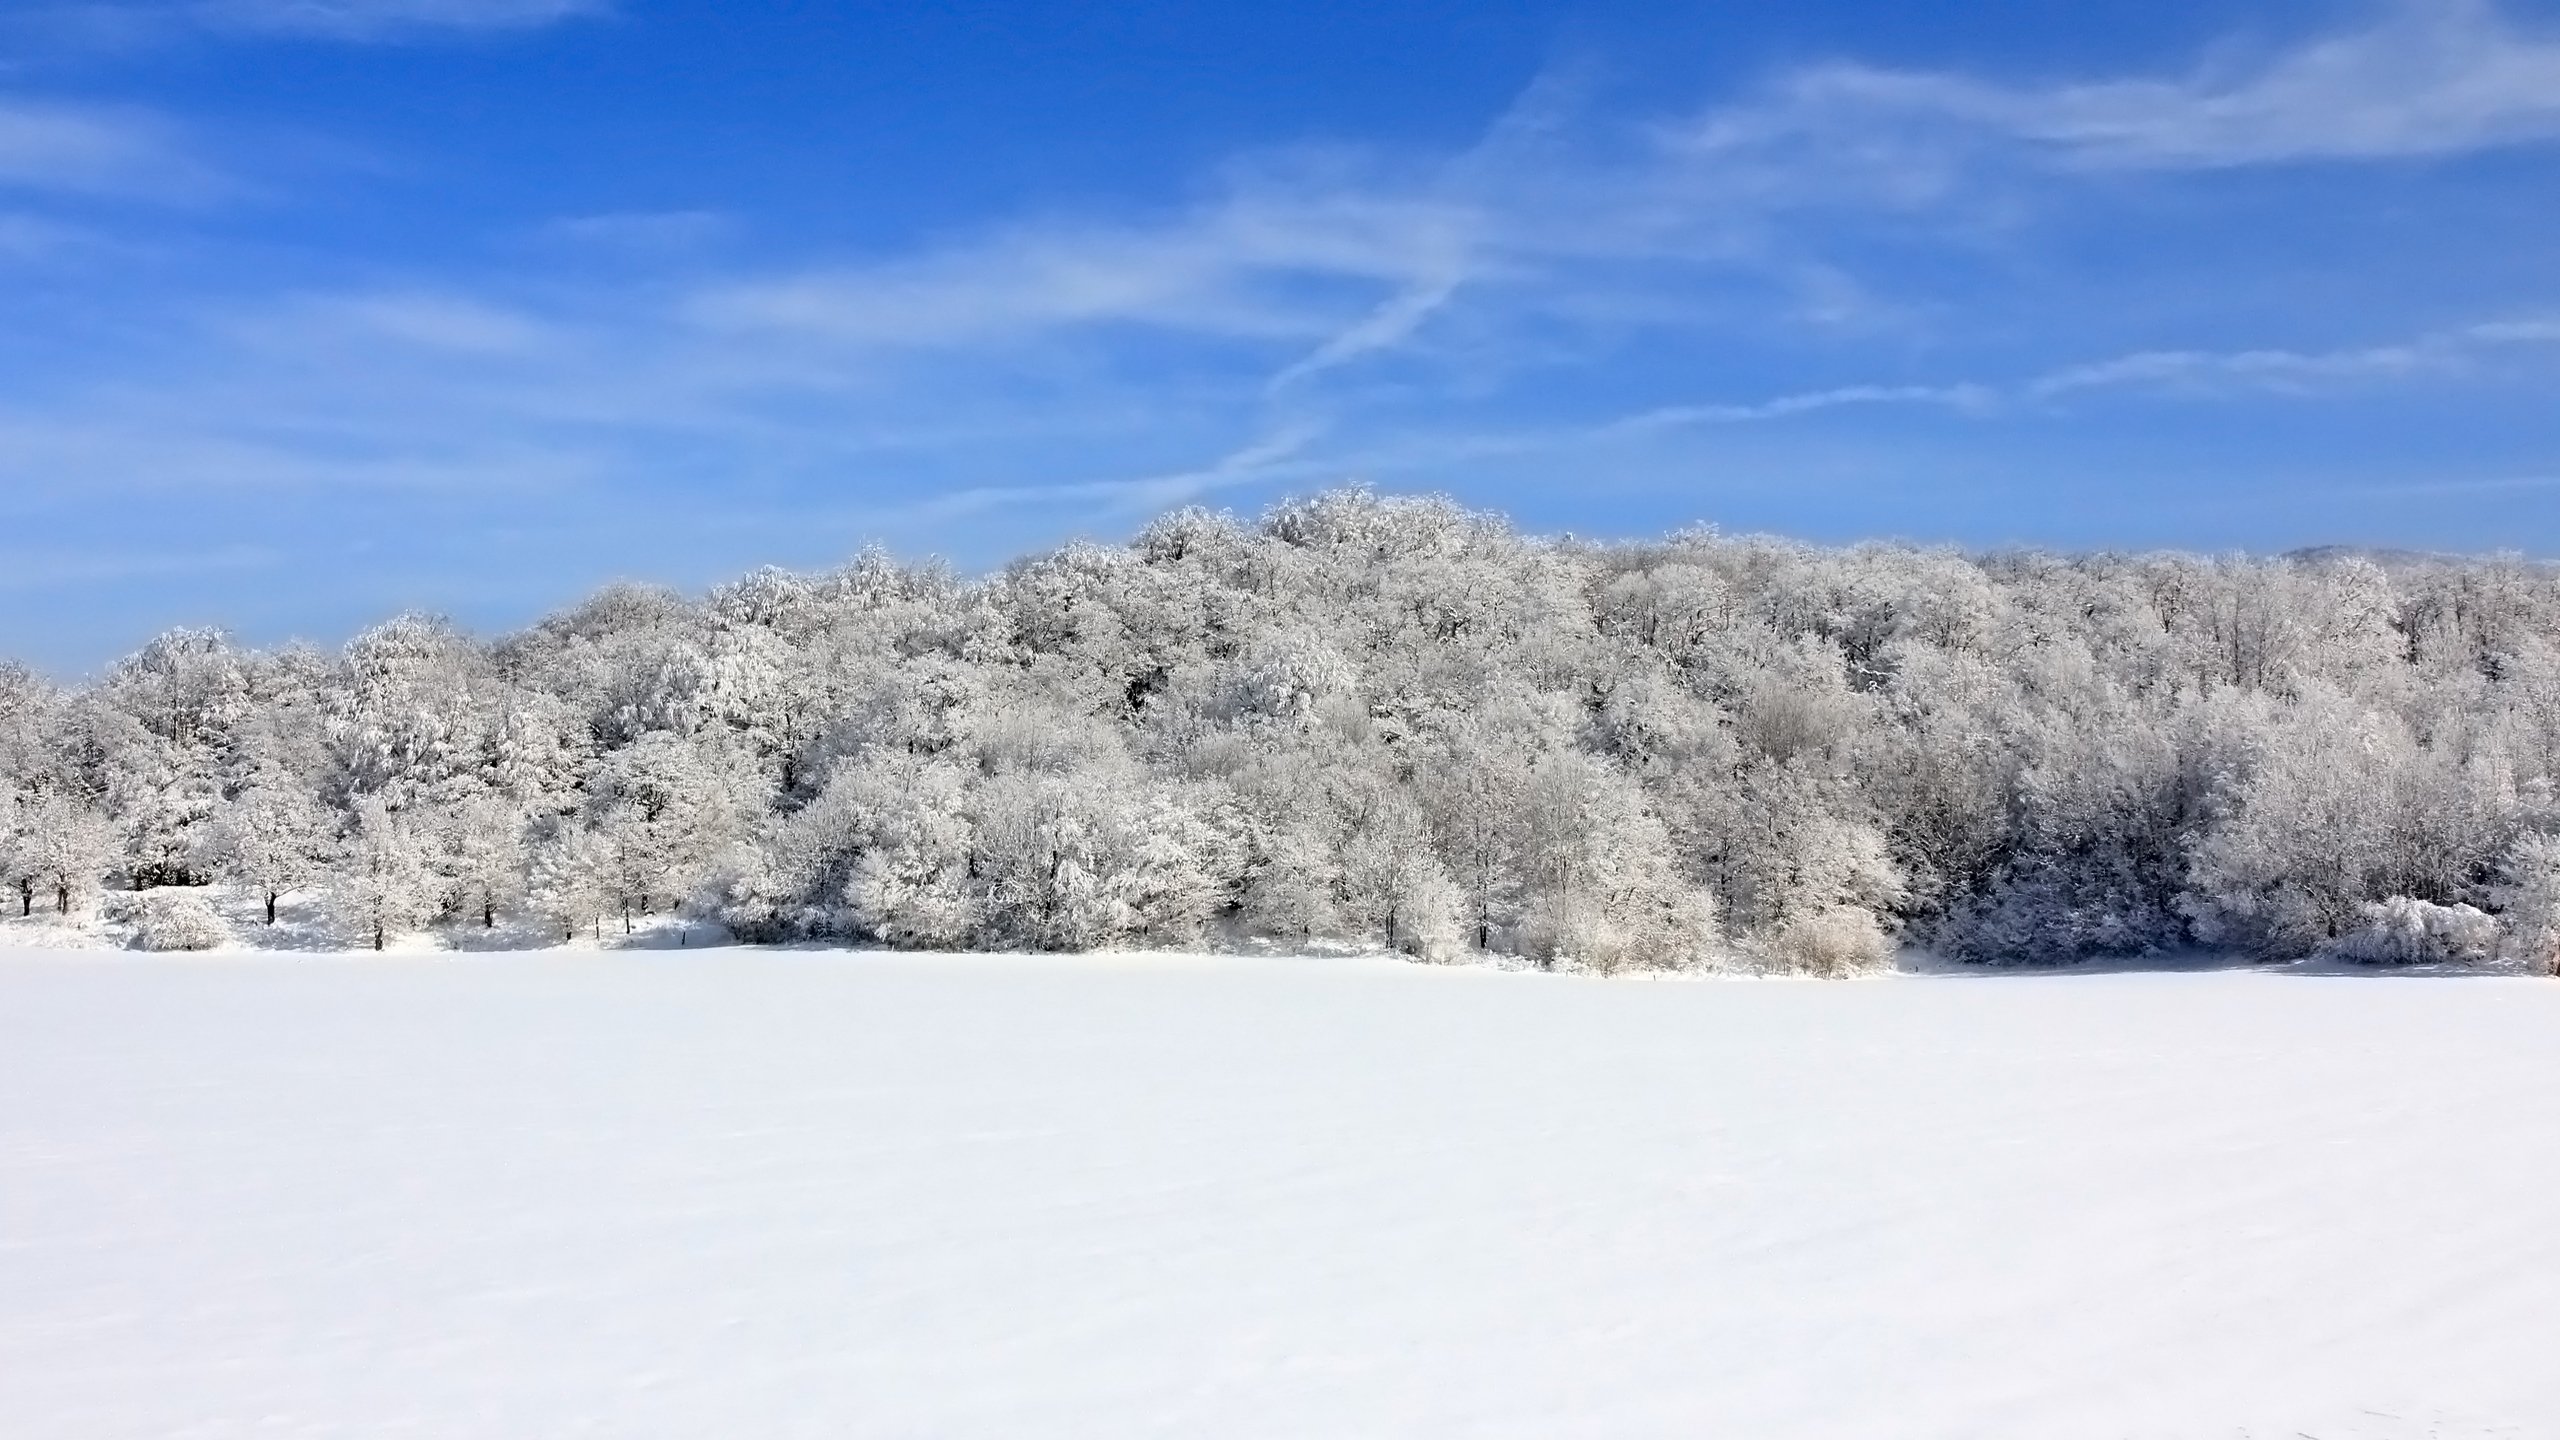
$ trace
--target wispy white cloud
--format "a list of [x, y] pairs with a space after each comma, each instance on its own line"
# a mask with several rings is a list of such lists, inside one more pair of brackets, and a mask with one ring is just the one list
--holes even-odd
[[1448, 156], [1415, 156], [1343, 147], [1278, 149], [1233, 158], [1194, 201], [1139, 220], [1042, 219], [873, 263], [815, 267], [704, 290], [690, 312], [707, 327], [795, 334], [845, 345], [952, 348], [1018, 345], [1069, 332], [1120, 328], [1257, 345], [1268, 392], [1303, 392], [1307, 382], [1413, 347], [1439, 318], [1466, 307], [1472, 320], [1575, 305], [1593, 267], [1687, 259], [1742, 260], [1739, 246], [1699, 237], [1723, 229], [1715, 196], [1686, 194], [1679, 161], [1642, 136], [1629, 154], [1602, 154], [1621, 140], [1576, 111], [1573, 86], [1542, 77], [1468, 146]]
[[530, 444], [520, 432], [438, 436], [435, 417], [405, 427], [379, 413], [352, 413], [334, 421], [285, 406], [271, 393], [258, 396], [266, 411], [237, 417], [211, 413], [219, 395], [125, 396], [136, 409], [120, 427], [111, 413], [31, 414], [0, 409], [0, 487], [20, 501], [51, 501], [218, 496], [227, 504], [267, 505], [291, 496], [344, 498], [400, 492], [502, 496], [575, 488], [610, 472], [610, 457], [556, 437]]
[[2065, 367], [2038, 377], [2021, 388], [2023, 398], [2046, 399], [2092, 390], [2138, 388], [2214, 393], [2248, 390], [2304, 391], [2333, 382], [2406, 374], [2451, 366], [2459, 356], [2458, 348], [2435, 338], [2411, 343], [2322, 352], [2269, 349], [2231, 351], [2173, 350], [2144, 351], [2093, 363]]
[[1943, 385], [1853, 385], [1789, 394], [1753, 402], [1693, 404], [1657, 408], [1605, 424], [1595, 432], [1606, 438], [1702, 425], [1742, 424], [1783, 419], [1847, 407], [1918, 406], [1980, 411], [1996, 403], [2000, 392], [1971, 382]]
[[70, 555], [53, 552], [10, 554], [0, 551], [0, 589], [23, 590], [128, 582], [141, 579], [262, 569], [278, 564], [281, 557], [271, 548], [235, 545], [212, 548], [154, 551], [98, 552]]
[[1437, 274], [1395, 292], [1301, 358], [1283, 367], [1269, 383], [1274, 392], [1362, 357], [1394, 348], [1414, 335], [1430, 316], [1444, 307], [1457, 292], [1464, 279], [1463, 269], [1454, 263]]
[[[553, 326], [521, 311], [465, 295], [424, 292], [396, 292], [327, 298], [310, 302], [310, 317], [324, 324], [333, 322], [355, 336], [470, 356], [525, 355], [539, 350], [555, 338]], [[308, 337], [309, 331], [297, 326], [296, 338]]]
[[949, 523], [1005, 508], [1050, 507], [1070, 509], [1094, 523], [1145, 516], [1194, 502], [1222, 490], [1302, 473], [1309, 468], [1296, 460], [1320, 433], [1318, 426], [1290, 426], [1262, 436], [1200, 468], [1156, 476], [1043, 485], [972, 486], [897, 509], [890, 517], [902, 523]]
[[140, 108], [56, 102], [0, 95], [0, 187], [99, 196], [169, 201], [197, 200], [226, 187], [215, 169], [192, 152], [172, 122]]
[[925, 347], [1004, 344], [1065, 329], [1113, 325], [1285, 341], [1323, 336], [1364, 306], [1356, 286], [1399, 284], [1431, 266], [1440, 247], [1434, 238], [1458, 220], [1434, 202], [1340, 190], [1255, 183], [1151, 225], [1056, 224], [1020, 227], [980, 240], [869, 265], [839, 266], [709, 287], [689, 307], [697, 321], [723, 329], [792, 332], [841, 343]]
[[2380, 497], [2514, 493], [2560, 489], [2560, 474], [2522, 474], [2443, 478], [2432, 478], [2351, 486], [2350, 493]]
[[1844, 158], [1883, 153], [1904, 162], [1966, 139], [2008, 141], [2041, 158], [2079, 167], [2214, 168], [2286, 162], [2427, 157], [2560, 137], [2560, 38], [2515, 24], [2487, 0], [2405, 0], [2372, 25], [2279, 51], [2253, 64], [2213, 63], [2181, 76], [2120, 78], [2038, 85], [2003, 84], [1957, 74], [1882, 69], [1855, 63], [1824, 64], [1789, 74], [1760, 102], [1711, 114], [1690, 139], [1700, 152], [1741, 152], [1810, 145]]
[[2389, 344], [2316, 351], [2277, 348], [2149, 350], [2055, 368], [2014, 383], [1859, 384], [1788, 394], [1755, 401], [1663, 406], [1605, 423], [1590, 433], [1600, 437], [1619, 437], [1680, 428], [1776, 421], [1844, 407], [1905, 406], [1935, 408], [1984, 417], [2094, 392], [2130, 390], [2203, 397], [2269, 392], [2306, 395], [2343, 385], [2459, 371], [2487, 352], [2510, 347], [2560, 344], [2560, 321], [2525, 317], [2477, 323]]
[[22, 261], [46, 258], [80, 245], [86, 237], [77, 228], [47, 217], [34, 215], [0, 212], [0, 261]]
[[489, 31], [534, 28], [608, 12], [612, 0], [202, 0], [187, 7], [200, 23], [210, 26], [284, 34], [302, 34], [352, 40], [370, 40], [423, 30]]
[[2473, 326], [2460, 333], [2462, 338], [2480, 345], [2531, 344], [2560, 343], [2560, 318], [2528, 318], [2487, 322]]
[[570, 20], [611, 14], [615, 0], [66, 0], [62, 3], [30, 5], [13, 17], [7, 28], [56, 48], [91, 51], [130, 50], [198, 37], [225, 36], [295, 38], [356, 43], [383, 43], [445, 35], [489, 34], [536, 29]]
[[2342, 383], [2457, 371], [2498, 348], [2560, 343], [2560, 322], [2531, 317], [2484, 322], [2388, 344], [2317, 351], [2271, 348], [2226, 351], [2186, 350], [2145, 351], [2091, 364], [2064, 367], [2035, 378], [2017, 390], [2022, 399], [2038, 400], [2098, 389], [2145, 388], [2213, 394], [2246, 391], [2308, 392]]
[[535, 238], [559, 245], [619, 251], [646, 258], [674, 256], [692, 252], [730, 237], [740, 228], [736, 217], [711, 208], [657, 211], [627, 211], [559, 217], [537, 228]]

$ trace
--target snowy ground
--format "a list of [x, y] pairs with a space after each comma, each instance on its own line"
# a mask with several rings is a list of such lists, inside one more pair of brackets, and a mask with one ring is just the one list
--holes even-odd
[[2560, 983], [2165, 973], [1709, 985], [1605, 982], [1350, 960], [893, 957], [733, 952], [387, 958], [0, 954], [0, 1433], [13, 1436], [1492, 1437], [2435, 1437], [2560, 1436]]

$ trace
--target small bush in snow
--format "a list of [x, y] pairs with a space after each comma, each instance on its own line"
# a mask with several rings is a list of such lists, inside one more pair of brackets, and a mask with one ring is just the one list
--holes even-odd
[[1861, 907], [1845, 906], [1804, 915], [1787, 922], [1766, 944], [1767, 953], [1786, 971], [1830, 978], [1879, 973], [1890, 968], [1895, 946], [1873, 913]]
[[208, 950], [220, 946], [232, 938], [226, 924], [202, 894], [182, 889], [159, 889], [137, 896], [127, 910], [137, 947], [156, 952]]
[[2365, 927], [2335, 940], [2324, 951], [2329, 957], [2371, 964], [2478, 964], [2491, 958], [2498, 948], [2499, 926], [2491, 916], [2469, 905], [2441, 905], [2403, 895], [2364, 906]]

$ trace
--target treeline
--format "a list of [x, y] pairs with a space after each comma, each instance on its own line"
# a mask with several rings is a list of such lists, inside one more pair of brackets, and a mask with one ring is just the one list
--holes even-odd
[[242, 650], [211, 631], [175, 631], [78, 689], [0, 668], [0, 868], [21, 913], [112, 902], [150, 945], [219, 939], [190, 889], [219, 879], [263, 900], [319, 892], [353, 944], [437, 923], [598, 933], [672, 910], [751, 940], [827, 938], [910, 947], [1086, 948], [1242, 939], [1371, 941], [1430, 958], [1486, 950], [1588, 968], [1722, 966], [1838, 973], [1879, 965], [1902, 940], [1983, 962], [2050, 961], [2205, 943], [2260, 954], [2552, 966], [2560, 931], [2560, 578], [2525, 562], [1989, 553], [1872, 545], [1837, 550], [1698, 530], [1629, 545], [1532, 538], [1445, 500], [1338, 491], [1280, 505], [1252, 522], [1190, 509], [1158, 520], [1126, 546], [1072, 545], [979, 581], [872, 553], [820, 576], [761, 571], [700, 599], [626, 585], [494, 643], [412, 615], [363, 633], [340, 652]]

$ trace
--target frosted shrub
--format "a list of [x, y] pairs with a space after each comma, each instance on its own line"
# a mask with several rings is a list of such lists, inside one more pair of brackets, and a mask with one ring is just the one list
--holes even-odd
[[2422, 744], [2418, 725], [2326, 686], [2313, 686], [2286, 711], [2271, 711], [2264, 700], [2226, 710], [2225, 756], [2214, 761], [2209, 824], [2192, 846], [2188, 887], [2179, 901], [2200, 941], [2241, 947], [2275, 959], [2319, 953], [2402, 964], [2419, 957], [2398, 953], [2409, 944], [2432, 949], [2465, 927], [2446, 917], [2404, 907], [2431, 905], [2412, 896], [2463, 894], [2494, 862], [2513, 797], [2508, 765], [2469, 760]]
[[1789, 921], [1766, 942], [1766, 952], [1786, 970], [1830, 979], [1889, 970], [1895, 946], [1874, 914], [1861, 907], [1847, 906], [1811, 913]]
[[1422, 863], [1408, 867], [1400, 876], [1396, 907], [1385, 925], [1385, 936], [1391, 948], [1426, 961], [1441, 963], [1456, 959], [1463, 947], [1459, 891], [1436, 864]]
[[1624, 964], [1627, 936], [1593, 905], [1549, 901], [1531, 906], [1509, 937], [1515, 950], [1547, 967], [1565, 963], [1605, 975], [1617, 972]]
[[138, 896], [129, 911], [136, 946], [154, 952], [213, 950], [231, 939], [228, 927], [204, 896], [191, 890], [158, 889]]
[[965, 944], [978, 922], [967, 870], [972, 834], [959, 777], [948, 767], [922, 767], [909, 772], [867, 767], [848, 772], [837, 790], [852, 806], [857, 825], [871, 842], [854, 863], [843, 893], [854, 927], [892, 946], [932, 948]]
[[1717, 951], [1713, 901], [1703, 895], [1672, 892], [1639, 894], [1610, 895], [1597, 902], [1558, 903], [1548, 899], [1530, 906], [1512, 938], [1519, 951], [1544, 965], [1569, 964], [1607, 976], [1630, 970], [1677, 970], [1693, 967]]
[[[797, 899], [775, 874], [770, 856], [758, 846], [736, 845], [716, 860], [701, 892], [713, 918], [738, 939], [749, 943], [767, 943], [791, 938], [794, 932], [787, 914]], [[562, 939], [573, 938], [577, 921], [569, 916], [575, 909], [573, 887], [559, 884], [563, 878], [542, 860], [544, 852], [536, 851], [534, 901], [540, 912], [562, 929]]]
[[2500, 931], [2495, 919], [2468, 904], [2442, 905], [2405, 896], [2397, 896], [2363, 907], [2367, 925], [2334, 941], [2321, 952], [2329, 957], [2371, 964], [2476, 964], [2487, 960], [2496, 952]]

